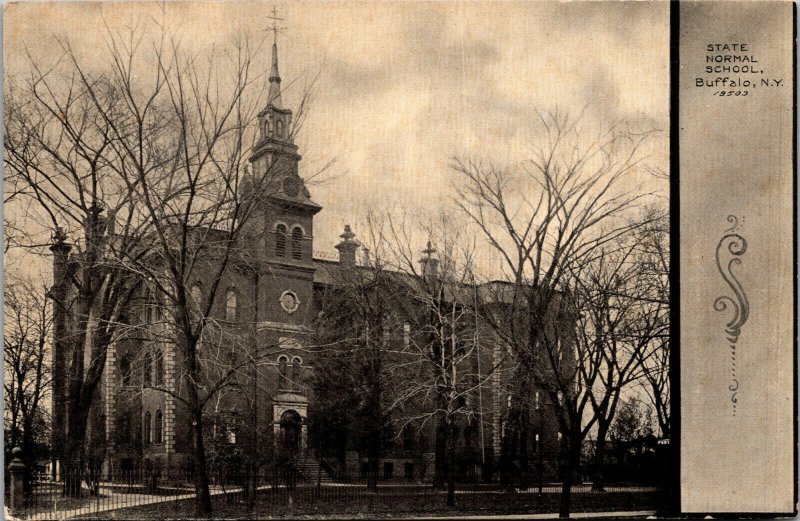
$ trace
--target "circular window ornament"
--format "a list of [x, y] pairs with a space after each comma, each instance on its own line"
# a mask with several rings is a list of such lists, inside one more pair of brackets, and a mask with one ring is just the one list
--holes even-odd
[[292, 177], [286, 177], [283, 182], [283, 188], [285, 193], [290, 197], [296, 197], [299, 193], [300, 186], [298, 178]]
[[281, 306], [286, 312], [291, 314], [296, 311], [299, 307], [300, 302], [297, 296], [294, 292], [290, 291], [284, 291], [281, 295], [279, 299]]

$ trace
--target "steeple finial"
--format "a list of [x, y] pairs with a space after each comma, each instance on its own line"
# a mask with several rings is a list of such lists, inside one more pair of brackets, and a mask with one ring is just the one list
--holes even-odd
[[278, 21], [282, 21], [284, 19], [277, 17], [277, 9], [273, 5], [272, 16], [267, 16], [268, 19], [272, 20], [272, 27], [265, 29], [273, 32], [272, 60], [269, 81], [270, 83], [268, 99], [268, 105], [272, 105], [276, 108], [282, 108], [280, 83], [281, 83], [278, 66], [277, 37], [278, 32], [286, 28], [276, 26]]

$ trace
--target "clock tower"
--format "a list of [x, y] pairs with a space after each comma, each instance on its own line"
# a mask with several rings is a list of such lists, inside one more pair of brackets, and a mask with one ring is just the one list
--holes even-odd
[[259, 314], [258, 321], [276, 325], [298, 327], [305, 323], [313, 300], [313, 218], [322, 208], [312, 200], [298, 169], [301, 158], [294, 140], [296, 128], [291, 110], [283, 105], [277, 43], [273, 43], [267, 104], [258, 116], [258, 137], [250, 158], [251, 168], [249, 184], [257, 203], [248, 240], [261, 267], [258, 285]]
[[263, 212], [264, 239], [261, 243], [263, 260], [290, 268], [311, 268], [313, 264], [312, 256], [313, 246], [313, 217], [322, 208], [312, 200], [303, 180], [300, 176], [298, 166], [301, 159], [294, 141], [293, 115], [291, 110], [283, 106], [281, 95], [281, 80], [279, 72], [277, 43], [272, 45], [272, 60], [269, 81], [268, 105], [258, 114], [258, 139], [250, 159], [254, 177], [259, 180], [258, 196], [261, 201], [260, 208]]
[[257, 205], [254, 233], [260, 237], [250, 245], [258, 250], [258, 274], [255, 278], [257, 343], [270, 347], [279, 354], [264, 363], [259, 381], [263, 387], [264, 396], [255, 401], [272, 404], [265, 412], [273, 428], [274, 456], [279, 462], [306, 449], [306, 420], [310, 392], [304, 376], [309, 360], [303, 346], [308, 342], [309, 326], [315, 315], [314, 301], [313, 218], [322, 208], [312, 200], [298, 169], [301, 158], [294, 140], [297, 127], [294, 123], [292, 111], [283, 105], [278, 60], [277, 44], [273, 42], [267, 106], [258, 114], [258, 139], [250, 158], [252, 177]]

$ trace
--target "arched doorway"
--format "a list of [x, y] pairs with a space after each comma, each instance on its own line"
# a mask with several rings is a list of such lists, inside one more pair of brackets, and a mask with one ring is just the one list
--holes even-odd
[[291, 409], [283, 412], [280, 418], [280, 439], [283, 456], [289, 459], [297, 456], [301, 448], [302, 419], [300, 415], [297, 411]]

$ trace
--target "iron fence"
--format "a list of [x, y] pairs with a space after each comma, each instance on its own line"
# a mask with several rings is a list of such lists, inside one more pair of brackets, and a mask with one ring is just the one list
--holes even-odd
[[[435, 489], [431, 484], [397, 478], [344, 477], [332, 478], [320, 470], [314, 475], [292, 472], [261, 473], [256, 476], [244, 474], [211, 474], [209, 488], [214, 513], [224, 518], [255, 518], [260, 516], [294, 517], [304, 515], [350, 515], [361, 513], [383, 516], [453, 512], [446, 502], [447, 490]], [[59, 481], [48, 475], [35, 475], [28, 485], [21, 505], [13, 514], [23, 520], [86, 518], [186, 519], [195, 516], [195, 486], [191, 474], [146, 475], [139, 472], [103, 476], [97, 481], [82, 479], [79, 497], [66, 497], [63, 475]], [[457, 483], [455, 487], [457, 513], [490, 513], [507, 514], [557, 511], [561, 484], [547, 483], [523, 489], [510, 487], [495, 483]], [[591, 483], [572, 486], [575, 509], [583, 511], [599, 510], [610, 511], [630, 510], [651, 511], [657, 509], [660, 493], [658, 487], [629, 485], [606, 485], [603, 491], [593, 490]]]

